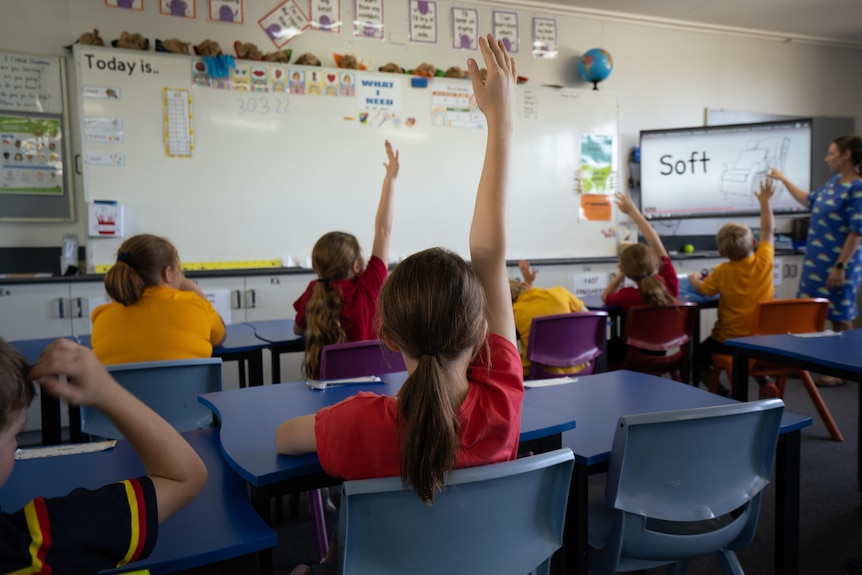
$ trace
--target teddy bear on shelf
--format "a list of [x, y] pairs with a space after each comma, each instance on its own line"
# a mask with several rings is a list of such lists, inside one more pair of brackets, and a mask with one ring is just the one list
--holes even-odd
[[462, 79], [468, 76], [467, 75], [466, 72], [461, 68], [457, 66], [451, 66], [444, 72], [443, 76], [447, 78], [457, 78]]
[[264, 60], [268, 62], [278, 63], [282, 63], [284, 64], [288, 63], [292, 52], [291, 50], [282, 50], [269, 53], [264, 56]]
[[418, 76], [430, 78], [435, 76], [437, 71], [436, 67], [432, 64], [428, 63], [422, 63], [413, 70], [413, 75]]
[[120, 37], [116, 42], [115, 47], [119, 48], [135, 50], [143, 50], [145, 51], [149, 49], [149, 40], [145, 38], [139, 33], [130, 33], [123, 31]]
[[378, 68], [379, 72], [393, 73], [402, 74], [405, 72], [402, 67], [392, 62], [390, 62], [385, 65]]
[[310, 53], [304, 53], [299, 56], [294, 63], [298, 65], [321, 66], [320, 60], [314, 55]]
[[178, 54], [189, 55], [189, 48], [191, 44], [190, 42], [184, 42], [175, 38], [171, 38], [163, 41], [156, 39], [156, 47], [157, 51], [161, 51]]
[[86, 32], [82, 34], [78, 40], [81, 45], [102, 46], [106, 46], [104, 40], [100, 37], [98, 29], [95, 29], [91, 32]]
[[206, 57], [214, 57], [222, 54], [222, 50], [217, 42], [207, 39], [194, 47], [194, 53], [199, 56]]
[[236, 41], [234, 44], [234, 48], [238, 59], [245, 60], [250, 60], [261, 61], [264, 57], [263, 52], [254, 43], [248, 42], [242, 42]]

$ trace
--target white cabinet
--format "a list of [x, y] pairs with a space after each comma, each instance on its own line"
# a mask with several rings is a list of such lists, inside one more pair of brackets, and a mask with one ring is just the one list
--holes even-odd
[[314, 275], [310, 273], [308, 274], [275, 275], [269, 276], [250, 276], [245, 278], [246, 321], [293, 318], [296, 314], [292, 303], [299, 298]]
[[72, 334], [76, 336], [91, 334], [91, 313], [97, 306], [107, 302], [108, 298], [103, 281], [94, 281], [92, 282], [80, 282], [70, 284], [70, 298], [69, 302], [72, 324]]
[[190, 278], [205, 291], [222, 290], [228, 290], [230, 293], [230, 305], [231, 315], [229, 323], [241, 323], [246, 320], [244, 299], [245, 289], [245, 278], [241, 276], [227, 276], [223, 277], [201, 278]]
[[72, 331], [70, 301], [70, 284], [65, 282], [58, 283], [16, 284], [0, 284], [0, 334], [7, 341], [71, 335]]

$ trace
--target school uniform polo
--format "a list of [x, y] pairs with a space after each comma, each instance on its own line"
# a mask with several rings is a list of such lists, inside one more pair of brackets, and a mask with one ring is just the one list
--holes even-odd
[[[637, 305], [643, 305], [648, 302], [645, 302], [639, 289], [635, 287], [624, 287], [608, 295], [605, 300], [606, 305], [618, 307], [625, 309]], [[679, 282], [673, 264], [668, 256], [661, 256], [659, 268], [656, 277], [657, 280], [664, 285], [668, 292], [675, 298], [679, 298]]]
[[97, 307], [92, 313], [92, 349], [101, 362], [107, 365], [150, 361], [203, 358], [212, 357], [213, 343], [221, 341], [226, 334], [222, 320], [210, 302], [193, 292], [177, 290], [166, 285], [148, 286], [139, 300], [128, 307], [116, 302]]
[[718, 318], [713, 328], [711, 337], [722, 344], [726, 339], [751, 335], [755, 308], [758, 303], [774, 299], [773, 272], [774, 246], [770, 243], [761, 243], [753, 254], [739, 260], [732, 260], [721, 263], [712, 271], [702, 283], [701, 290], [707, 296], [720, 295], [718, 302]]
[[[340, 292], [342, 300], [341, 320], [342, 326], [347, 336], [347, 341], [361, 341], [377, 338], [373, 323], [375, 317], [379, 292], [382, 285], [387, 276], [387, 267], [377, 256], [373, 256], [369, 259], [366, 269], [356, 277], [330, 282], [331, 288]], [[312, 279], [305, 291], [293, 304], [296, 311], [295, 324], [302, 329], [307, 329], [307, 320], [305, 311], [313, 289], [318, 282]]]
[[155, 490], [149, 477], [140, 477], [105, 486], [96, 490], [77, 489], [63, 497], [34, 499], [18, 512], [0, 514], [0, 573], [14, 573], [66, 575], [70, 574], [91, 575], [101, 570], [121, 567], [131, 562], [148, 557], [154, 548], [158, 533], [158, 514]]
[[[470, 467], [516, 459], [520, 430], [521, 408], [524, 391], [520, 359], [514, 344], [492, 333], [488, 339], [490, 350], [490, 362], [482, 351], [468, 370], [469, 389], [465, 399], [457, 411], [459, 445], [454, 468]], [[350, 480], [401, 475], [398, 409], [397, 398], [366, 392], [360, 392], [355, 396], [317, 412], [314, 426], [318, 456], [322, 468], [330, 475]], [[404, 386], [410, 385], [409, 377]]]

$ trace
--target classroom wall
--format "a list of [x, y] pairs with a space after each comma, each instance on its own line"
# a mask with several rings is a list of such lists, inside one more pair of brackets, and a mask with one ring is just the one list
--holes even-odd
[[[589, 87], [577, 78], [577, 58], [589, 48], [604, 47], [614, 56], [615, 70], [600, 89], [620, 94], [620, 149], [624, 155], [637, 143], [639, 130], [704, 124], [706, 108], [714, 108], [809, 116], [846, 116], [862, 118], [862, 79], [857, 72], [862, 50], [761, 37], [729, 31], [706, 31], [642, 21], [633, 16], [597, 16], [578, 14], [540, 4], [497, 2], [490, 4], [470, 2], [479, 12], [482, 32], [488, 31], [492, 8], [517, 10], [520, 16], [521, 50], [516, 56], [520, 74], [528, 77], [530, 84], [560, 84], [583, 88]], [[278, 1], [246, 0], [245, 25], [209, 23], [206, 2], [198, 0], [196, 21], [160, 15], [156, 0], [146, 0], [144, 14], [106, 8], [101, 0], [3, 0], [0, 4], [0, 50], [58, 54], [80, 34], [95, 27], [106, 41], [117, 38], [123, 30], [145, 34], [150, 40], [176, 37], [197, 43], [206, 38], [218, 41], [228, 51], [235, 40], [256, 42], [265, 52], [274, 49], [256, 22]], [[479, 53], [452, 50], [446, 15], [454, 3], [438, 0], [437, 6], [441, 19], [437, 46], [408, 43], [407, 1], [386, 2], [386, 42], [353, 37], [349, 24], [339, 35], [307, 32], [288, 44], [295, 54], [310, 51], [330, 65], [333, 52], [355, 54], [376, 68], [392, 60], [409, 69], [426, 60], [442, 68], [464, 64], [467, 56], [479, 57]], [[0, 222], [0, 247], [60, 246], [64, 232], [74, 232], [86, 243], [85, 211], [80, 190], [76, 190], [77, 222], [65, 224]], [[560, 53], [555, 61], [534, 60], [528, 52], [532, 16], [549, 16], [557, 18]], [[660, 233], [711, 234], [721, 225], [721, 220], [707, 221], [657, 223]], [[353, 2], [342, 0], [342, 21], [351, 22]]]

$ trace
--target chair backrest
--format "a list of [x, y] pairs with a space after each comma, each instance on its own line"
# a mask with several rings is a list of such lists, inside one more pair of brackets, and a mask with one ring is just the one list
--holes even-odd
[[[181, 432], [208, 427], [213, 421], [212, 411], [198, 402], [197, 395], [222, 390], [222, 358], [203, 358], [119, 364], [107, 366], [108, 370], [117, 382], [156, 412], [176, 429]], [[122, 439], [123, 435], [103, 413], [91, 407], [81, 406], [81, 431], [95, 437], [111, 439]]]
[[738, 549], [750, 543], [756, 526], [761, 491], [770, 482], [784, 404], [779, 398], [752, 402], [624, 416], [618, 420], [608, 472], [605, 502], [617, 514], [608, 549], [598, 554], [595, 561], [612, 561], [595, 572], [629, 571], [625, 560], [665, 562], [702, 555], [726, 548]]
[[561, 546], [569, 488], [574, 461], [571, 449], [565, 448], [512, 461], [456, 470], [446, 477], [446, 487], [436, 497], [433, 506], [423, 504], [411, 487], [404, 486], [400, 477], [344, 482], [340, 507], [338, 572], [343, 575], [363, 574], [383, 575], [459, 573], [493, 573], [497, 575], [523, 575], [530, 572], [547, 573], [551, 555]]
[[368, 340], [328, 345], [322, 348], [320, 372], [320, 380], [337, 379], [375, 375], [404, 371], [406, 368], [401, 353], [391, 351], [379, 340]]
[[608, 313], [603, 311], [590, 311], [533, 317], [525, 355], [531, 363], [530, 368], [529, 379], [538, 379], [559, 377], [559, 373], [548, 371], [545, 367], [570, 367], [588, 363], [586, 368], [578, 373], [585, 374], [595, 373], [598, 368], [598, 359], [604, 351], [607, 338], [607, 329]]
[[752, 331], [752, 335], [761, 335], [816, 332], [824, 329], [828, 310], [829, 300], [824, 298], [793, 298], [760, 302], [755, 309]]
[[663, 306], [641, 305], [631, 307], [627, 310], [623, 338], [624, 344], [640, 349], [655, 351], [665, 351], [685, 345], [695, 337], [694, 331], [698, 310], [698, 304], [691, 302], [677, 302]]

